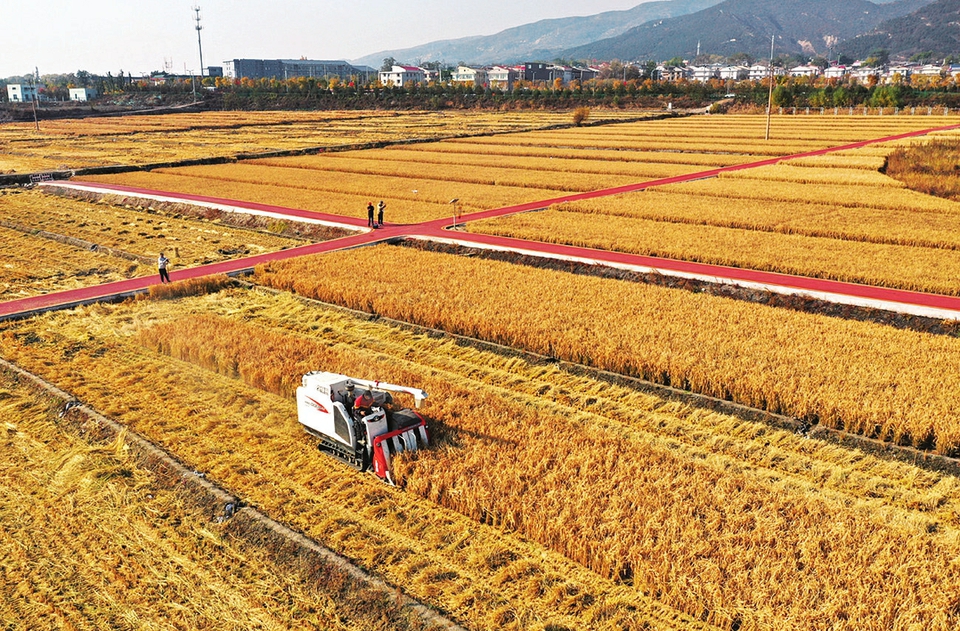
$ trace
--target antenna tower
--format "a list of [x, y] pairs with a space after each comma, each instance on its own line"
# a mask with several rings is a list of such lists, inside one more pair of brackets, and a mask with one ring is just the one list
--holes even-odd
[[200, 62], [200, 76], [203, 77], [203, 69], [202, 48], [200, 32], [202, 30], [200, 12], [200, 6], [196, 4], [192, 9], [195, 13], [195, 20], [196, 24], [195, 29], [197, 31]]

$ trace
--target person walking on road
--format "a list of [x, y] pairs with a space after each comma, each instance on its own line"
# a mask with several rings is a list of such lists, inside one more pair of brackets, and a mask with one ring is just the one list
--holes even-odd
[[167, 282], [171, 282], [167, 268], [169, 260], [162, 251], [158, 259], [158, 268], [160, 277], [162, 283]]
[[383, 218], [384, 214], [385, 204], [383, 200], [380, 200], [377, 206], [377, 223], [382, 227], [384, 223]]
[[374, 223], [374, 207], [372, 202], [370, 202], [367, 207], [368, 219], [368, 227], [376, 228], [376, 225]]

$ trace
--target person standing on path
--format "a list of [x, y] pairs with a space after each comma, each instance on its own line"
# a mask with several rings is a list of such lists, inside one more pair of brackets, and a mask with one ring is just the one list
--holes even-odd
[[370, 202], [367, 207], [368, 217], [368, 227], [376, 227], [374, 223], [374, 207], [372, 202]]
[[158, 266], [160, 278], [162, 283], [167, 282], [171, 282], [167, 268], [169, 260], [162, 251], [158, 259]]
[[378, 217], [376, 222], [382, 227], [384, 223], [383, 219], [385, 204], [383, 200], [380, 200], [377, 206], [377, 213]]

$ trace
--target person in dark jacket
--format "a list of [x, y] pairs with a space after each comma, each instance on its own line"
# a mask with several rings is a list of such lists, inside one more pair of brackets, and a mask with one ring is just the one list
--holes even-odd
[[367, 207], [368, 217], [368, 227], [376, 228], [376, 225], [374, 223], [374, 207], [372, 202], [370, 202]]
[[377, 223], [382, 227], [384, 224], [383, 215], [384, 217], [385, 202], [382, 200], [380, 200], [377, 206]]

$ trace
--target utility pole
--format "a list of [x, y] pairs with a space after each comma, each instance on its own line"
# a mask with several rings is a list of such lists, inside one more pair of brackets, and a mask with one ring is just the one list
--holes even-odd
[[197, 5], [192, 8], [195, 13], [195, 19], [196, 23], [195, 30], [197, 31], [198, 39], [198, 45], [200, 65], [200, 75], [202, 79], [204, 66], [203, 67], [202, 50], [201, 37], [200, 33], [202, 29], [200, 13], [200, 6]]
[[35, 74], [34, 72], [32, 106], [35, 123], [36, 132], [40, 132], [37, 110], [39, 102], [39, 74], [38, 67], [35, 67]]
[[767, 113], [766, 127], [765, 140], [769, 140], [770, 134], [771, 115], [772, 107], [772, 97], [774, 78], [773, 60], [774, 50], [775, 35], [771, 35], [771, 49], [769, 67], [769, 87]]

